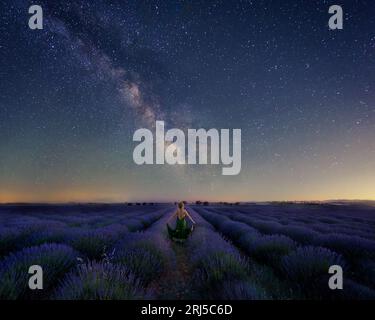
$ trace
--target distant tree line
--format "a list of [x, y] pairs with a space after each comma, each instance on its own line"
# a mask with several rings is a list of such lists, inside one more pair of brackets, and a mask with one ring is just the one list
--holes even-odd
[[137, 202], [133, 203], [131, 202], [127, 202], [126, 205], [129, 206], [134, 206], [132, 205], [138, 206], [142, 206], [149, 205], [153, 206], [156, 204], [153, 202]]
[[211, 204], [228, 205], [240, 205], [240, 202], [223, 202], [211, 203], [207, 201], [201, 201], [199, 200], [194, 202], [196, 203], [194, 204], [198, 205], [207, 206]]

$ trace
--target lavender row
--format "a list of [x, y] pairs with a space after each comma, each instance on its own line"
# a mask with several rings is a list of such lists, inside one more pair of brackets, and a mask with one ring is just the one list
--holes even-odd
[[327, 234], [320, 233], [311, 229], [309, 225], [283, 225], [277, 222], [270, 222], [265, 221], [261, 218], [256, 219], [249, 215], [227, 211], [225, 212], [221, 211], [220, 214], [215, 213], [212, 219], [221, 220], [226, 219], [241, 222], [251, 227], [257, 231], [266, 234], [273, 235], [275, 234], [284, 235], [302, 244], [322, 246], [338, 252], [342, 254], [354, 264], [358, 264], [359, 260], [375, 260], [375, 241], [356, 235], [349, 235], [334, 231]]
[[290, 298], [290, 294], [285, 289], [284, 284], [278, 279], [270, 268], [257, 264], [256, 262], [245, 257], [232, 245], [223, 239], [205, 219], [203, 219], [197, 211], [190, 209], [190, 211], [197, 222], [197, 226], [193, 236], [188, 243], [188, 249], [190, 262], [193, 270], [193, 282], [199, 284], [197, 289], [200, 294], [199, 298], [206, 299], [275, 299]]
[[[240, 248], [250, 257], [262, 264], [272, 267], [281, 278], [287, 280], [291, 289], [294, 293], [302, 298], [312, 298], [317, 299], [332, 298], [332, 299], [361, 297], [366, 298], [370, 298], [374, 297], [374, 291], [363, 284], [372, 284], [367, 281], [374, 272], [369, 269], [359, 271], [357, 263], [353, 263], [337, 251], [327, 248], [327, 246], [316, 245], [310, 242], [304, 242], [304, 245], [295, 241], [288, 233], [282, 234], [262, 234], [256, 227], [257, 223], [248, 224], [238, 221], [232, 220], [223, 214], [214, 213], [201, 208], [197, 211], [220, 232]], [[328, 267], [336, 264], [342, 266], [346, 275], [348, 275], [347, 281], [348, 286], [344, 293], [334, 294], [328, 288]], [[329, 246], [334, 246], [331, 242]]]
[[39, 221], [36, 222], [29, 219], [21, 219], [18, 224], [15, 224], [11, 227], [0, 227], [0, 257], [23, 248], [38, 245], [45, 243], [65, 243], [71, 245], [84, 255], [90, 258], [98, 258], [103, 252], [104, 248], [112, 245], [120, 237], [129, 232], [139, 231], [149, 227], [162, 216], [166, 213], [167, 208], [155, 208], [153, 212], [141, 214], [142, 215], [128, 217], [124, 215], [115, 223], [89, 228], [86, 225], [78, 227], [70, 227], [58, 221], [51, 220], [47, 222]]
[[[156, 296], [152, 285], [165, 270], [167, 264], [171, 259], [171, 254], [160, 232], [151, 231], [130, 233], [112, 226], [103, 230], [96, 230], [95, 234], [88, 234], [80, 230], [74, 230], [68, 237], [64, 237], [65, 244], [43, 244], [23, 249], [10, 254], [0, 261], [0, 299], [129, 299], [152, 298]], [[34, 291], [26, 290], [28, 273], [28, 267], [33, 264], [42, 265], [46, 275], [45, 282], [45, 291]], [[170, 212], [165, 209], [157, 212], [142, 215], [141, 220], [146, 219], [151, 224]], [[52, 230], [51, 235], [55, 236], [56, 230]]]

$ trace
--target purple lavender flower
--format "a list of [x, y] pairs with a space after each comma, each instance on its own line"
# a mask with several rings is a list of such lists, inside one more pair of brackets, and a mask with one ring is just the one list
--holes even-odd
[[124, 266], [102, 262], [87, 262], [89, 263], [79, 265], [76, 270], [67, 275], [55, 293], [55, 298], [62, 300], [126, 300], [133, 299], [150, 298], [151, 293], [143, 288], [137, 278], [132, 274], [128, 268]]
[[307, 246], [298, 248], [293, 252], [288, 255], [283, 257], [282, 262], [282, 268], [283, 272], [289, 281], [291, 285], [309, 298], [322, 298], [324, 294], [328, 291], [328, 280], [329, 276], [328, 271], [330, 266], [335, 265], [341, 266], [346, 273], [347, 269], [347, 265], [341, 255], [322, 247]]
[[[42, 244], [44, 245], [27, 248], [7, 256], [0, 263], [0, 299], [41, 298], [49, 292], [56, 284], [59, 278], [73, 266], [77, 260], [77, 253], [71, 247], [60, 244]], [[41, 265], [44, 277], [43, 281], [44, 289], [34, 291], [28, 290], [28, 281], [29, 277], [28, 270], [31, 265]]]

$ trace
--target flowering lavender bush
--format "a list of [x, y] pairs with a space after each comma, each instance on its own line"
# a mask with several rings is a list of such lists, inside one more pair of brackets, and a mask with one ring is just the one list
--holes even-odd
[[[216, 223], [217, 229], [245, 251], [247, 253], [259, 261], [277, 266], [281, 257], [289, 252], [296, 247], [296, 243], [288, 237], [280, 235], [276, 235], [262, 236], [253, 228], [243, 223], [229, 220], [224, 220], [224, 223]], [[202, 214], [208, 221], [212, 221], [212, 214]], [[270, 225], [275, 226], [272, 222], [267, 224]], [[256, 221], [255, 225], [259, 225], [260, 223]]]
[[328, 290], [328, 270], [331, 265], [338, 265], [342, 267], [344, 271], [347, 271], [346, 264], [342, 256], [325, 248], [319, 247], [308, 246], [298, 248], [293, 252], [286, 256], [282, 260], [282, 269], [285, 275], [290, 281], [291, 285], [301, 290], [310, 298], [322, 298], [322, 294]]
[[280, 233], [283, 227], [277, 222], [271, 221], [267, 221], [253, 220], [251, 223], [251, 225], [259, 231], [266, 234], [279, 233]]
[[215, 252], [201, 259], [196, 265], [200, 272], [202, 277], [209, 287], [215, 286], [215, 284], [220, 283], [225, 280], [242, 280], [246, 279], [247, 275], [246, 271], [247, 267], [245, 261], [239, 259], [235, 256], [224, 252]]
[[375, 259], [375, 241], [370, 240], [355, 236], [351, 236], [339, 234], [329, 234], [327, 235], [323, 235], [318, 238], [319, 244], [330, 249], [343, 254], [347, 259], [354, 263], [357, 261], [355, 260], [362, 258]]
[[[73, 267], [77, 260], [77, 253], [71, 247], [60, 244], [42, 244], [44, 245], [27, 248], [9, 255], [0, 262], [0, 299], [40, 298], [46, 296], [57, 283], [60, 278]], [[28, 271], [31, 265], [42, 265], [44, 278], [43, 284], [44, 286], [43, 290], [32, 291], [27, 288], [29, 276]]]
[[155, 246], [152, 242], [146, 241], [142, 241], [140, 242], [134, 242], [133, 244], [127, 245], [114, 252], [113, 262], [118, 263], [127, 267], [135, 276], [139, 278], [144, 285], [148, 285], [152, 280], [156, 280], [163, 270], [164, 270], [166, 262], [166, 258], [163, 254], [160, 249]]
[[307, 278], [308, 279], [318, 276], [323, 273], [327, 273], [327, 271], [331, 265], [339, 265], [343, 267], [346, 265], [342, 257], [338, 254], [325, 248], [310, 246], [306, 247], [298, 247], [295, 251], [284, 257], [282, 263], [285, 274], [292, 280], [305, 282]]
[[303, 244], [307, 244], [314, 243], [314, 240], [318, 235], [319, 234], [310, 229], [306, 227], [300, 226], [285, 226], [280, 232], [280, 234], [286, 235], [294, 240], [299, 242]]
[[66, 234], [65, 229], [61, 228], [53, 228], [51, 229], [47, 229], [32, 233], [25, 240], [25, 241], [28, 245], [37, 246], [35, 245], [40, 245], [46, 243], [64, 243], [66, 239]]
[[134, 275], [124, 266], [103, 262], [87, 262], [89, 263], [79, 265], [76, 270], [73, 271], [65, 277], [54, 296], [56, 299], [69, 300], [118, 300], [139, 299], [147, 297], [151, 294], [146, 292]]
[[240, 222], [230, 221], [226, 221], [225, 223], [221, 224], [219, 231], [223, 233], [223, 235], [224, 235], [228, 237], [233, 241], [235, 241], [239, 238], [244, 234], [250, 232], [249, 227], [245, 224]]
[[142, 230], [148, 227], [158, 220], [161, 217], [165, 214], [165, 210], [160, 210], [158, 211], [157, 211], [140, 215], [131, 217], [131, 218], [126, 220], [125, 223], [130, 231], [133, 232]]
[[132, 218], [130, 219], [125, 221], [125, 223], [128, 228], [130, 232], [134, 232], [140, 230], [142, 230], [144, 227], [144, 225], [140, 219]]
[[116, 234], [109, 232], [104, 233], [99, 231], [77, 231], [70, 234], [67, 239], [68, 243], [74, 248], [81, 253], [82, 256], [88, 258], [88, 259], [101, 260], [107, 248], [112, 247], [117, 239]]
[[258, 261], [265, 263], [274, 267], [275, 268], [279, 268], [280, 263], [280, 259], [285, 255], [291, 252], [297, 246], [296, 242], [285, 236], [281, 235], [264, 235], [266, 236], [253, 237], [251, 241], [248, 241], [244, 248], [249, 255]]
[[29, 235], [25, 230], [13, 227], [14, 228], [4, 228], [1, 230], [0, 237], [0, 258], [13, 251], [15, 251], [23, 248], [27, 244], [26, 240]]

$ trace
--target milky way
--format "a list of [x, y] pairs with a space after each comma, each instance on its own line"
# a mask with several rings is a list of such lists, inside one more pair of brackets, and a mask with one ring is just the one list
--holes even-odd
[[[375, 18], [375, 7], [371, 1], [340, 1], [344, 11], [344, 29], [333, 31], [328, 28], [328, 8], [334, 1], [102, 1], [39, 1], [44, 10], [44, 30], [29, 30], [28, 23], [30, 2], [4, 0], [2, 4], [0, 32], [0, 201], [102, 201], [203, 199], [212, 200], [285, 200], [345, 198], [373, 199], [375, 195]], [[132, 159], [134, 131], [141, 127], [154, 129], [155, 120], [163, 120], [168, 128], [225, 128], [242, 130], [242, 168], [240, 176], [221, 177], [220, 166], [137, 166]]]

